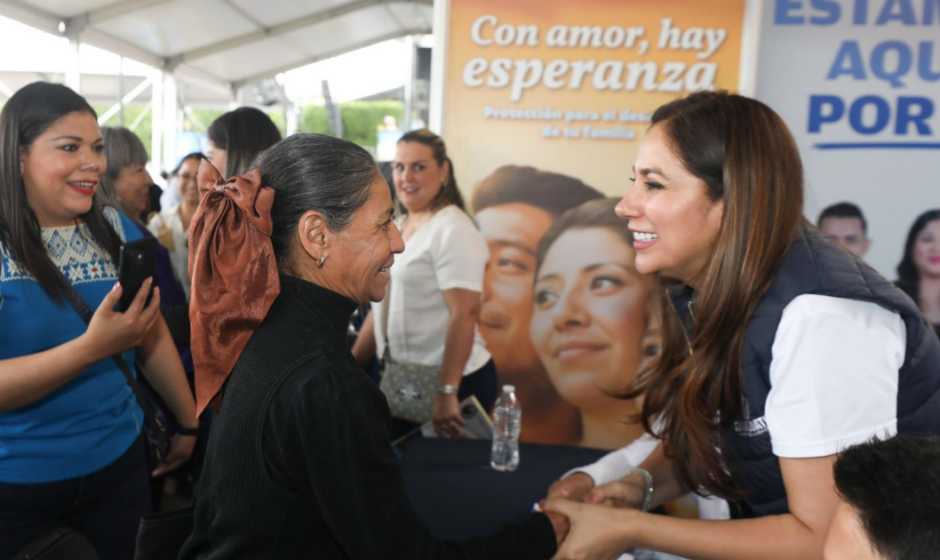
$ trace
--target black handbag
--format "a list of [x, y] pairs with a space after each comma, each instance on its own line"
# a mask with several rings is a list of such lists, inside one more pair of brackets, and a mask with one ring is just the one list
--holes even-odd
[[[128, 385], [133, 391], [145, 415], [145, 419], [142, 432], [146, 439], [148, 451], [148, 461], [151, 472], [166, 457], [170, 448], [170, 434], [166, 417], [162, 411], [134, 378], [127, 363], [122, 354], [118, 353], [111, 356], [123, 374]], [[66, 280], [67, 289], [65, 295], [69, 302], [85, 323], [89, 324], [93, 316], [93, 312], [71, 284]]]
[[100, 560], [98, 553], [89, 539], [83, 535], [67, 527], [59, 527], [32, 542], [11, 560]]

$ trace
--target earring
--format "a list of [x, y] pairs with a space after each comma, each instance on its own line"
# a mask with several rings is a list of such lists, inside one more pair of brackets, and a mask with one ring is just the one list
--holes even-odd
[[318, 268], [322, 268], [327, 257], [325, 256], [321, 256], [321, 257], [317, 262]]

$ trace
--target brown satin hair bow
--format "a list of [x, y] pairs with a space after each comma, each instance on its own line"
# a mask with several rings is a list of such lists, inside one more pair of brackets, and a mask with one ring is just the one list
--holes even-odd
[[202, 199], [190, 227], [189, 271], [192, 284], [190, 308], [192, 354], [194, 363], [197, 415], [201, 413], [211, 400], [218, 409], [219, 401], [214, 400], [254, 331], [261, 323], [280, 291], [280, 283], [271, 237], [273, 226], [271, 215], [275, 192], [271, 187], [261, 186], [261, 174], [257, 169], [223, 182], [220, 172], [207, 160], [202, 160], [197, 179]]

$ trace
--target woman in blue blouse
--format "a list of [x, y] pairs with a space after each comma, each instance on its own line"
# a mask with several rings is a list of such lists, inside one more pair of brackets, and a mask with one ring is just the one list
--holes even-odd
[[[126, 313], [113, 311], [121, 293], [116, 265], [120, 244], [142, 237], [129, 219], [110, 208], [102, 209], [94, 200], [100, 177], [105, 171], [104, 145], [93, 108], [81, 97], [64, 86], [36, 82], [21, 89], [6, 104], [0, 116], [0, 450], [0, 559], [7, 558], [57, 526], [68, 526], [89, 537], [103, 559], [132, 559], [139, 518], [151, 508], [145, 450], [140, 435], [143, 413], [112, 356], [120, 351], [131, 365], [137, 348], [147, 377], [184, 428], [195, 425], [194, 404], [175, 347], [159, 311], [159, 289], [148, 306], [143, 304], [149, 279]], [[168, 455], [152, 474], [167, 472], [185, 461], [192, 452], [195, 437], [175, 436]], [[95, 313], [87, 326], [65, 298], [68, 281]]]

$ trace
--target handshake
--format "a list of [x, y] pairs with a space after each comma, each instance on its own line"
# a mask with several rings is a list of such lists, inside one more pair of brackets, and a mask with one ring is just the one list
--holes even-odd
[[637, 516], [648, 508], [651, 491], [651, 483], [641, 471], [633, 471], [620, 479], [597, 487], [590, 476], [581, 472], [574, 473], [552, 484], [549, 489], [547, 498], [537, 504], [536, 510], [545, 513], [551, 521], [558, 545], [556, 560], [605, 560], [617, 558], [625, 551], [636, 546], [636, 537], [631, 528], [636, 526]]

